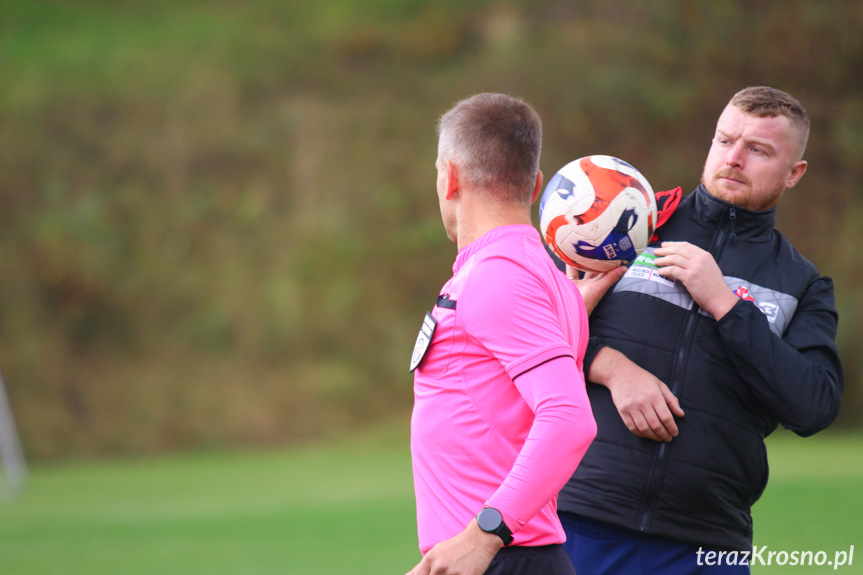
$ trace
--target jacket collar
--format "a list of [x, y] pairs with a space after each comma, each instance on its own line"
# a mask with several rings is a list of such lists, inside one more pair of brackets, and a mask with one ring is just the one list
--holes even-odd
[[734, 205], [726, 201], [711, 195], [701, 183], [695, 190], [693, 194], [693, 214], [697, 221], [709, 227], [721, 225], [729, 223], [732, 210], [735, 215], [733, 220], [734, 232], [738, 238], [751, 241], [766, 240], [772, 233], [774, 229], [776, 208], [762, 211], [751, 211]]

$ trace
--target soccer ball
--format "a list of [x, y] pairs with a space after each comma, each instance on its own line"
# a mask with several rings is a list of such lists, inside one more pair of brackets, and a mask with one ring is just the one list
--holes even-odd
[[630, 164], [611, 156], [594, 155], [578, 159], [561, 168], [551, 179], [545, 188], [539, 207], [540, 230], [545, 241], [555, 254], [566, 263], [580, 270], [604, 272], [632, 262], [647, 246], [656, 226], [657, 208], [653, 190], [647, 180]]

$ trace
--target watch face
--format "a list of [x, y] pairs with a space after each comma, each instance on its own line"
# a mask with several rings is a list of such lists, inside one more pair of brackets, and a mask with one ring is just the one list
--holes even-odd
[[477, 521], [480, 528], [484, 531], [489, 532], [493, 532], [499, 528], [503, 521], [502, 516], [499, 511], [493, 508], [484, 508], [477, 516]]

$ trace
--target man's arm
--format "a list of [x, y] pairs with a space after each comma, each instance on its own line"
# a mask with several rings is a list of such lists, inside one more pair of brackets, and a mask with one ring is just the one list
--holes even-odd
[[[596, 434], [596, 425], [584, 387], [583, 378], [572, 356], [562, 356], [543, 363], [516, 377], [514, 382], [525, 401], [535, 414], [534, 421], [510, 472], [486, 504], [499, 510], [511, 531], [515, 533], [557, 494], [575, 470]], [[435, 573], [478, 575], [484, 572], [502, 544], [500, 537], [480, 531], [474, 518], [461, 533], [434, 546], [408, 575], [423, 575]]]
[[609, 389], [614, 404], [627, 428], [635, 434], [646, 439], [668, 442], [678, 435], [678, 429], [674, 417], [683, 417], [684, 413], [677, 399], [666, 385], [652, 374], [631, 361], [622, 353], [609, 347], [603, 347], [596, 354], [589, 368], [588, 379]]
[[717, 320], [722, 343], [738, 371], [762, 404], [766, 406], [784, 426], [801, 435], [810, 435], [829, 426], [838, 414], [844, 382], [835, 342], [838, 317], [835, 307], [832, 284], [828, 278], [818, 278], [807, 289], [784, 335], [780, 338], [771, 333], [767, 320], [757, 307], [734, 296], [727, 287], [717, 264], [709, 253], [687, 242], [664, 242], [656, 252], [660, 274], [682, 281], [697, 304]]
[[698, 305], [718, 321], [733, 308], [739, 299], [728, 288], [718, 264], [710, 253], [688, 242], [664, 242], [654, 251], [658, 258], [653, 262], [659, 267], [658, 274], [680, 281]]
[[[678, 435], [678, 429], [673, 416], [683, 417], [684, 413], [677, 399], [664, 383], [614, 349], [602, 346], [594, 355], [589, 350], [588, 380], [607, 387], [611, 393], [613, 402], [626, 426], [638, 436], [657, 441], [669, 441]], [[576, 268], [567, 265], [567, 275], [579, 289], [588, 312], [592, 311], [604, 295], [625, 273], [627, 269], [624, 265], [605, 273], [587, 272], [580, 278]]]
[[566, 269], [566, 275], [577, 287], [582, 297], [588, 316], [596, 306], [607, 291], [626, 273], [627, 269], [625, 266], [619, 266], [605, 273], [591, 272], [585, 272], [581, 278], [579, 270], [567, 264]]
[[819, 278], [807, 290], [782, 338], [775, 336], [770, 330], [768, 320], [755, 305], [741, 300], [718, 324], [723, 344], [737, 370], [750, 387], [758, 401], [766, 406], [783, 426], [802, 436], [811, 435], [829, 426], [839, 413], [844, 382], [843, 373], [834, 342], [837, 324], [837, 316], [833, 301], [832, 282], [826, 278]]
[[572, 475], [596, 435], [597, 427], [585, 388], [584, 377], [573, 356], [562, 356], [543, 363], [515, 377], [514, 382], [524, 400], [534, 414], [534, 419], [522, 448], [510, 472], [486, 504], [501, 511], [508, 526], [516, 532], [557, 494]]
[[454, 575], [466, 575], [481, 574], [485, 571], [497, 552], [502, 546], [502, 540], [496, 535], [482, 531], [477, 524], [477, 520], [473, 519], [463, 532], [450, 539], [435, 545], [407, 575], [427, 575], [443, 573]]

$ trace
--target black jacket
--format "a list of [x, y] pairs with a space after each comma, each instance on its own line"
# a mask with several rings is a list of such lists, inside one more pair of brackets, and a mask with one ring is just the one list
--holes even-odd
[[834, 342], [838, 323], [831, 279], [822, 276], [774, 227], [775, 210], [750, 212], [713, 197], [701, 186], [686, 197], [658, 234], [659, 241], [685, 240], [709, 251], [719, 264], [728, 285], [742, 299], [718, 322], [698, 308], [682, 285], [652, 276], [649, 261], [654, 242], [590, 315], [591, 337], [584, 372], [601, 346], [613, 347], [666, 383], [680, 401], [686, 416], [677, 420], [680, 435], [667, 444], [639, 438], [626, 428], [605, 387], [588, 382], [588, 391], [598, 426], [598, 436], [559, 497], [559, 510], [639, 531], [707, 547], [744, 550], [752, 547], [751, 507], [764, 491], [769, 474], [764, 438], [780, 424], [804, 437], [827, 427], [838, 414], [844, 379]]

